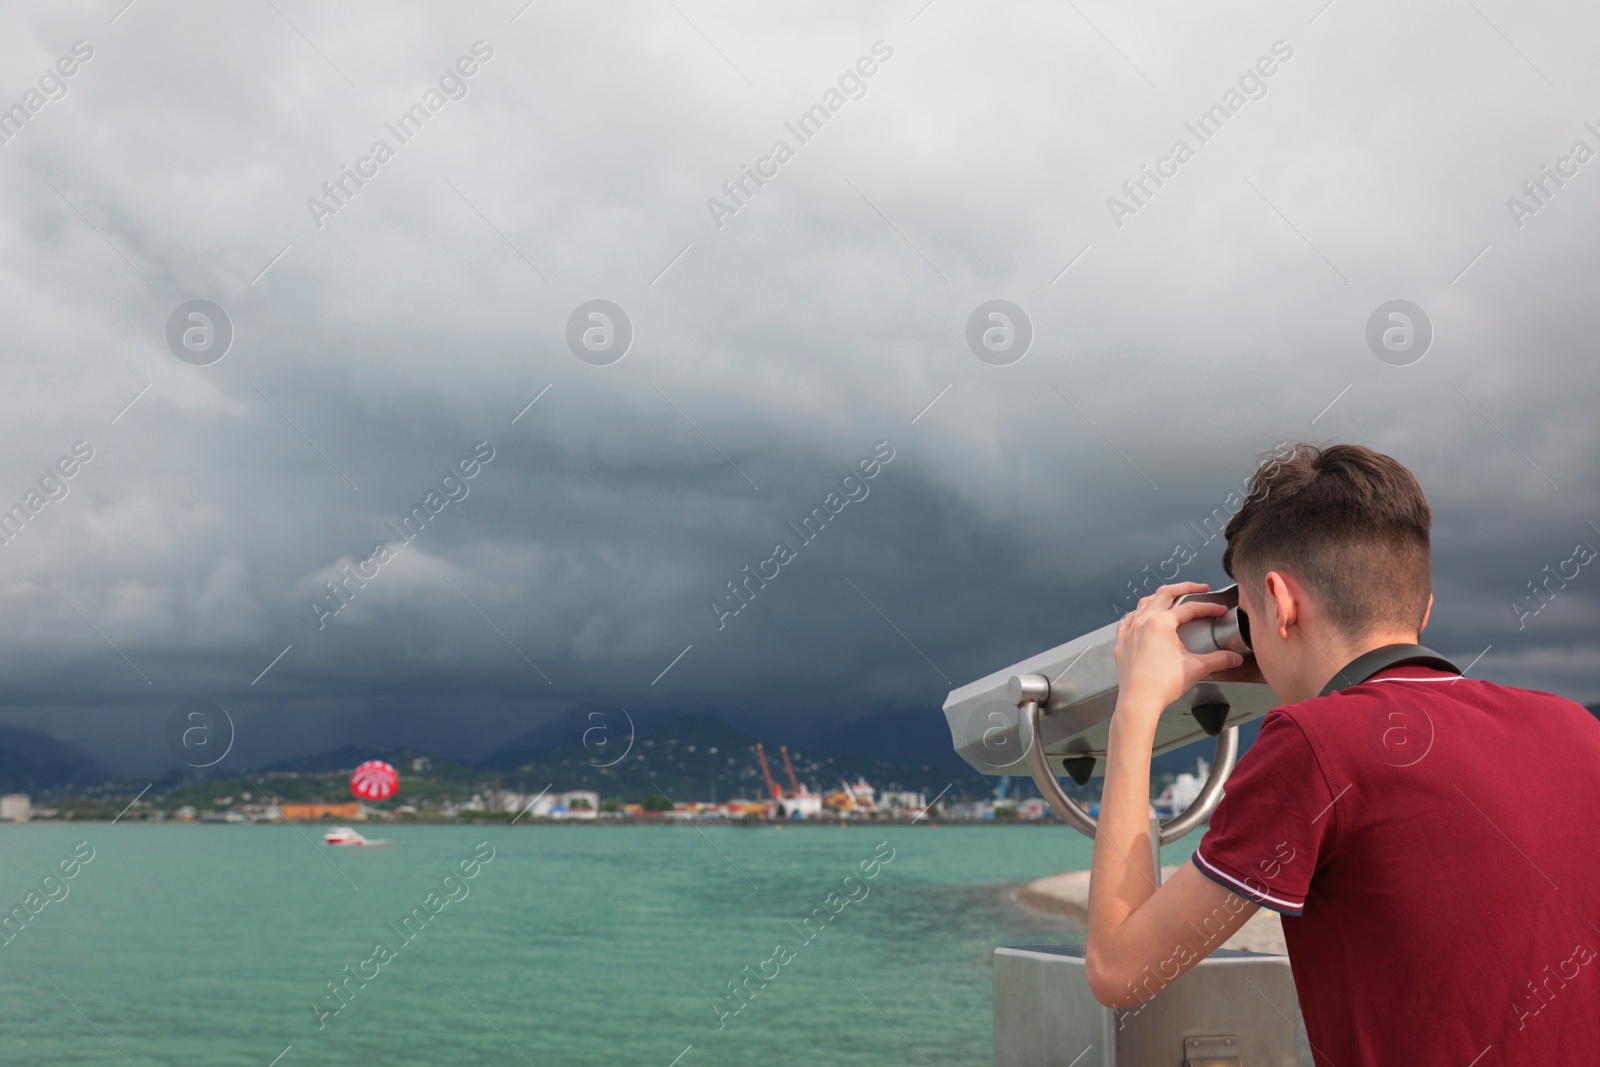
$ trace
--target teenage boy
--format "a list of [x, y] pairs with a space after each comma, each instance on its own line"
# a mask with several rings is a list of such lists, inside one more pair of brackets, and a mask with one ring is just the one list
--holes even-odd
[[1086, 964], [1092, 991], [1103, 1004], [1125, 1008], [1140, 1004], [1220, 945], [1261, 906], [1279, 911], [1310, 1045], [1318, 1067], [1483, 1067], [1591, 1063], [1600, 1059], [1600, 769], [1600, 721], [1564, 698], [1470, 679], [1418, 642], [1431, 610], [1430, 509], [1414, 476], [1396, 460], [1359, 446], [1300, 446], [1258, 470], [1245, 503], [1227, 526], [1223, 568], [1238, 584], [1254, 659], [1282, 705], [1267, 715], [1189, 864], [1156, 890], [1148, 838], [1149, 761], [1159, 713], [1201, 678], [1243, 664], [1234, 652], [1191, 655], [1175, 636], [1178, 625], [1225, 609], [1177, 599], [1207, 587], [1193, 582], [1163, 586], [1120, 622], [1116, 652], [1121, 687], [1110, 729], [1104, 789], [1093, 860]]

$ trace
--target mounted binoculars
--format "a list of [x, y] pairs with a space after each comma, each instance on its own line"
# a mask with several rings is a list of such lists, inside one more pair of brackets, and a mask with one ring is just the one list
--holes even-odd
[[[988, 775], [1030, 775], [1059, 817], [1091, 838], [1096, 821], [1062, 790], [1057, 777], [1065, 775], [1081, 786], [1103, 771], [1110, 721], [1120, 688], [1114, 654], [1118, 623], [1113, 623], [952, 691], [943, 706], [956, 751], [974, 768]], [[1238, 725], [1263, 716], [1277, 703], [1250, 655], [1248, 621], [1238, 610], [1238, 586], [1181, 597], [1178, 603], [1194, 601], [1224, 604], [1226, 614], [1193, 620], [1179, 627], [1179, 639], [1196, 655], [1227, 649], [1247, 657], [1243, 666], [1209, 676], [1164, 710], [1158, 723], [1153, 754], [1160, 754], [1208, 737], [1217, 737], [1217, 752], [1198, 798], [1184, 811], [1161, 826], [1161, 844], [1173, 842], [1203, 822], [1218, 801], [1238, 753]]]
[[[1296, 999], [1288, 957], [1217, 949], [1139, 1008], [1120, 1010], [1098, 1004], [1085, 978], [1086, 952], [1081, 946], [998, 947], [994, 953], [995, 1063], [999, 1067], [1135, 1067], [1164, 1062], [1192, 1067], [1294, 1067]], [[1064, 792], [1057, 778], [1064, 773], [1081, 786], [1102, 771], [1120, 682], [1114, 657], [1117, 622], [952, 691], [943, 706], [956, 751], [980, 772], [992, 775], [1029, 774], [1061, 820], [1093, 838], [1097, 821]], [[1187, 809], [1162, 824], [1151, 808], [1151, 844], [1157, 881], [1161, 872], [1160, 849], [1202, 824], [1216, 806], [1238, 754], [1238, 725], [1266, 714], [1278, 703], [1251, 656], [1247, 618], [1239, 612], [1236, 585], [1179, 599], [1225, 604], [1225, 614], [1192, 620], [1178, 628], [1179, 640], [1196, 655], [1229, 649], [1246, 657], [1240, 667], [1210, 675], [1161, 712], [1152, 754], [1164, 753], [1207, 737], [1216, 737], [1217, 749], [1208, 778]]]

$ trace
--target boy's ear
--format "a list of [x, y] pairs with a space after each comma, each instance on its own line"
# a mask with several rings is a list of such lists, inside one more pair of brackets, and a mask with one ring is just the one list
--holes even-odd
[[1276, 617], [1273, 621], [1273, 626], [1281, 640], [1289, 639], [1289, 631], [1299, 623], [1300, 605], [1297, 598], [1297, 590], [1281, 572], [1270, 571], [1263, 577], [1261, 585], [1265, 600], [1271, 601], [1276, 611]]
[[1427, 606], [1425, 609], [1424, 614], [1418, 628], [1419, 637], [1426, 628], [1431, 616], [1431, 611], [1434, 601], [1434, 597], [1430, 594]]

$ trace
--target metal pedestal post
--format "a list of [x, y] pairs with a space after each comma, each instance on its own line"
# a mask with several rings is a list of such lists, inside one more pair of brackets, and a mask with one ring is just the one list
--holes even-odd
[[1157, 889], [1163, 883], [1161, 857], [1160, 853], [1161, 845], [1161, 821], [1159, 813], [1152, 805], [1149, 809], [1148, 818], [1152, 855], [1154, 884]]

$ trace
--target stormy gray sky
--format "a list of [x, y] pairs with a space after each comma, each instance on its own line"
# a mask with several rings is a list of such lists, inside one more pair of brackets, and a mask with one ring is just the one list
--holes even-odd
[[[439, 5], [111, 2], [10, 6], [0, 18], [0, 152], [4, 339], [0, 503], [29, 513], [0, 552], [0, 719], [74, 741], [129, 773], [174, 765], [162, 728], [181, 701], [211, 699], [234, 715], [243, 762], [362, 741], [472, 756], [588, 700], [646, 715], [709, 709], [780, 740], [811, 738], [882, 710], [922, 710], [936, 732], [945, 691], [1108, 620], [1129, 579], [1192, 546], [1184, 577], [1220, 579], [1220, 550], [1194, 530], [1249, 473], [1253, 456], [1285, 439], [1364, 442], [1416, 471], [1435, 506], [1436, 607], [1429, 642], [1490, 678], [1600, 699], [1595, 572], [1571, 561], [1580, 541], [1600, 548], [1594, 368], [1600, 131], [1595, 12], [1504, 3], [1044, 4], [716, 5], [697, 0]], [[809, 544], [791, 531], [879, 441], [894, 454]], [[711, 603], [783, 541], [795, 556], [722, 628]], [[311, 601], [383, 541], [398, 549], [335, 616]], [[992, 299], [1021, 308], [996, 352], [969, 346], [969, 318]], [[440, 508], [408, 545], [388, 529], [433, 493]], [[1546, 567], [1572, 575], [1548, 604], [1526, 598]], [[440, 483], [482, 441], [494, 456], [464, 482]], [[603, 321], [568, 322], [594, 299], [622, 309]], [[226, 323], [187, 319], [195, 300], [220, 306]], [[81, 441], [93, 457], [48, 480]]]

